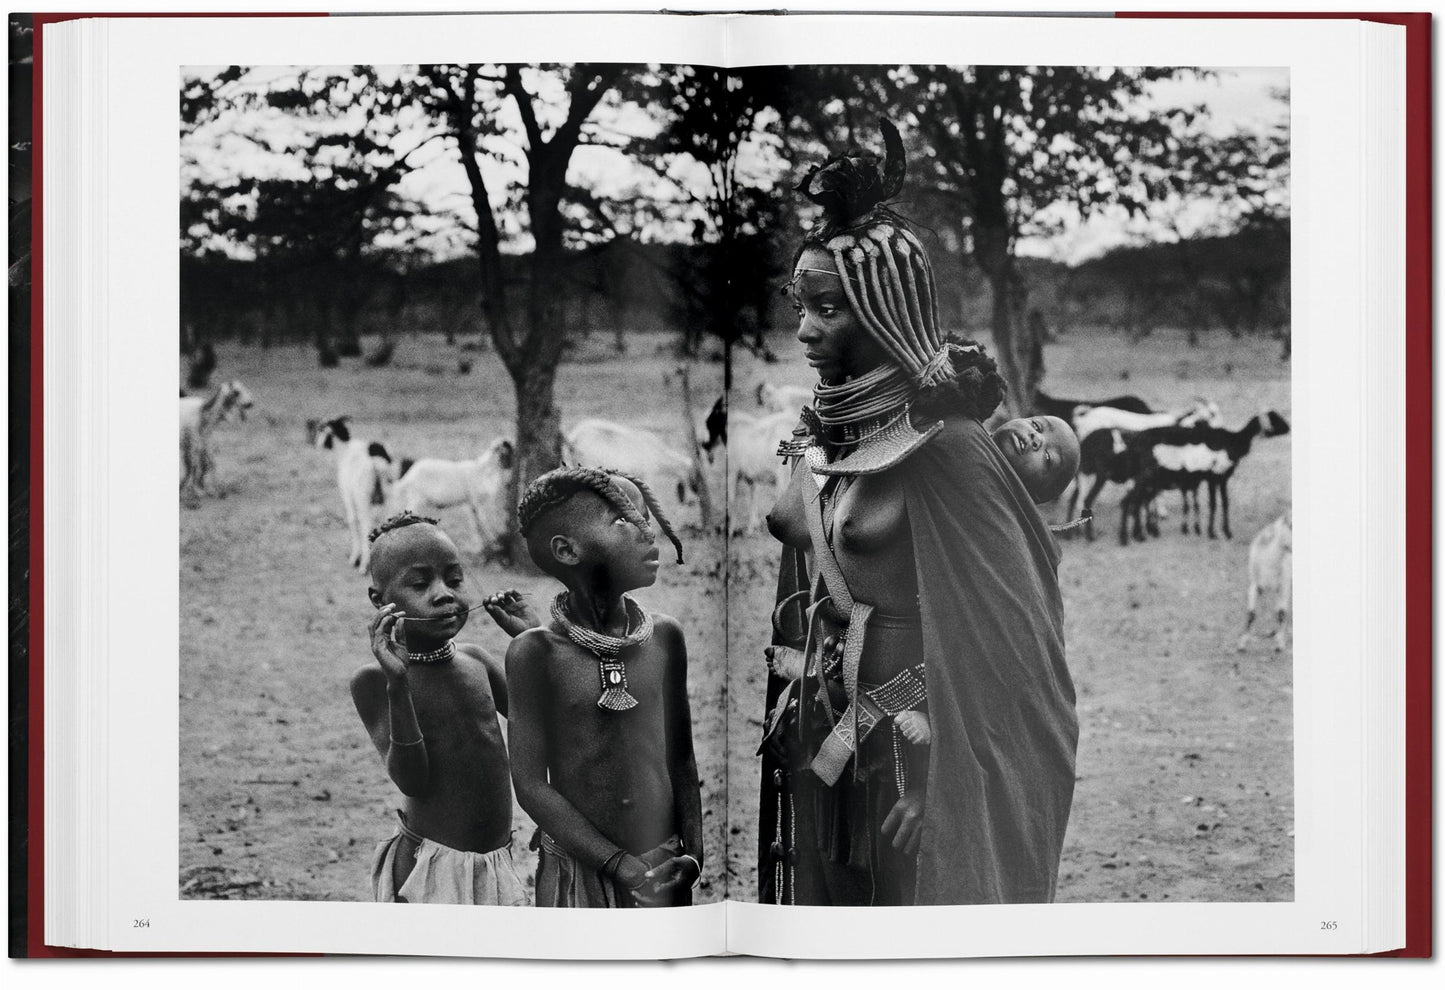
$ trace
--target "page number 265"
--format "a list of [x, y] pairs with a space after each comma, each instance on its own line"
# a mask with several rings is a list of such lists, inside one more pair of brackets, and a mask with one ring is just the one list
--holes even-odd
[[1338, 922], [1333, 920], [1329, 921], [1320, 921], [1320, 930], [1327, 931], [1334, 931], [1338, 929]]

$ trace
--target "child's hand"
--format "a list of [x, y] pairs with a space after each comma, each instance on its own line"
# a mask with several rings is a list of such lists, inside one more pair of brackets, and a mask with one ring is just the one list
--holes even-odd
[[390, 682], [405, 678], [409, 653], [405, 643], [404, 612], [399, 611], [393, 602], [380, 607], [370, 625], [370, 636], [373, 653]]
[[510, 589], [487, 597], [483, 603], [488, 614], [498, 626], [510, 636], [515, 637], [529, 629], [538, 627], [542, 624], [540, 619], [518, 590]]
[[931, 728], [927, 714], [914, 710], [908, 710], [895, 715], [895, 720], [900, 732], [908, 742], [917, 745], [928, 745], [931, 740]]
[[698, 863], [690, 856], [675, 856], [648, 870], [645, 876], [647, 882], [633, 892], [634, 899], [642, 906], [673, 906], [677, 900], [679, 893], [690, 888], [700, 875]]

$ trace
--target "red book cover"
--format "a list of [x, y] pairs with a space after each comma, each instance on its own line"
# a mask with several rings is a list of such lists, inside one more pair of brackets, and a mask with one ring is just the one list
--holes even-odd
[[[11, 852], [9, 954], [13, 957], [66, 957], [136, 955], [52, 947], [44, 944], [43, 698], [44, 548], [42, 544], [44, 485], [42, 450], [43, 334], [41, 286], [44, 261], [42, 165], [44, 153], [41, 74], [44, 26], [87, 14], [12, 14], [9, 21], [11, 98], [10, 295], [11, 354], [10, 431], [10, 754], [10, 848]], [[1406, 33], [1406, 202], [1412, 206], [1406, 213], [1406, 415], [1413, 425], [1407, 435], [1406, 504], [1409, 532], [1406, 550], [1406, 946], [1386, 956], [1421, 958], [1432, 956], [1432, 546], [1432, 467], [1431, 98], [1432, 54], [1429, 13], [1243, 13], [1129, 12], [1115, 15], [1124, 18], [1350, 18], [1404, 26]]]

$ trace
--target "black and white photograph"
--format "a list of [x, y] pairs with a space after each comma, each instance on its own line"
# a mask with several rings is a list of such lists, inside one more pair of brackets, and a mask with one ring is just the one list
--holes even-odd
[[738, 901], [854, 907], [1007, 903], [1293, 901], [1295, 894], [1291, 484], [1290, 71], [1271, 67], [1000, 65], [768, 65], [748, 68], [621, 63], [186, 66], [180, 78], [180, 897], [629, 908]]

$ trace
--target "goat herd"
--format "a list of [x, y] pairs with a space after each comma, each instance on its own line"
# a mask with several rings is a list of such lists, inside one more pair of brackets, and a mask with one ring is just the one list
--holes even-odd
[[[1226, 429], [1217, 403], [1201, 398], [1173, 411], [1155, 411], [1137, 395], [1101, 400], [1058, 399], [1039, 392], [1035, 412], [1059, 417], [1073, 426], [1082, 445], [1078, 476], [1065, 494], [1066, 518], [1073, 518], [1082, 491], [1085, 536], [1094, 539], [1092, 505], [1110, 482], [1125, 487], [1120, 504], [1119, 540], [1122, 545], [1160, 535], [1158, 498], [1170, 490], [1180, 492], [1181, 533], [1202, 534], [1199, 487], [1208, 490], [1208, 537], [1216, 537], [1216, 507], [1223, 536], [1231, 539], [1228, 484], [1256, 439], [1284, 435], [1290, 426], [1278, 411], [1262, 410], [1237, 429]], [[640, 476], [660, 493], [673, 493], [681, 507], [694, 502], [719, 445], [727, 447], [725, 488], [732, 500], [731, 529], [734, 534], [753, 533], [787, 482], [787, 470], [776, 454], [779, 441], [790, 437], [800, 408], [813, 398], [808, 388], [764, 382], [755, 390], [756, 414], [730, 410], [720, 397], [703, 424], [706, 439], [690, 443], [693, 453], [678, 451], [654, 433], [602, 419], [582, 419], [564, 435], [563, 463], [608, 467]], [[465, 506], [473, 521], [483, 559], [508, 562], [509, 492], [514, 456], [512, 441], [498, 437], [473, 460], [395, 459], [382, 442], [353, 432], [349, 416], [307, 422], [308, 437], [316, 446], [332, 452], [349, 536], [351, 565], [365, 571], [369, 563], [367, 533], [386, 514], [404, 509], [428, 514]], [[255, 401], [243, 383], [228, 379], [203, 396], [180, 396], [180, 490], [192, 505], [201, 494], [214, 494], [211, 434], [220, 422], [244, 417]], [[1288, 511], [1253, 538], [1248, 555], [1248, 616], [1237, 649], [1246, 649], [1260, 596], [1272, 598], [1278, 620], [1274, 649], [1283, 650], [1291, 595], [1292, 517]]]

